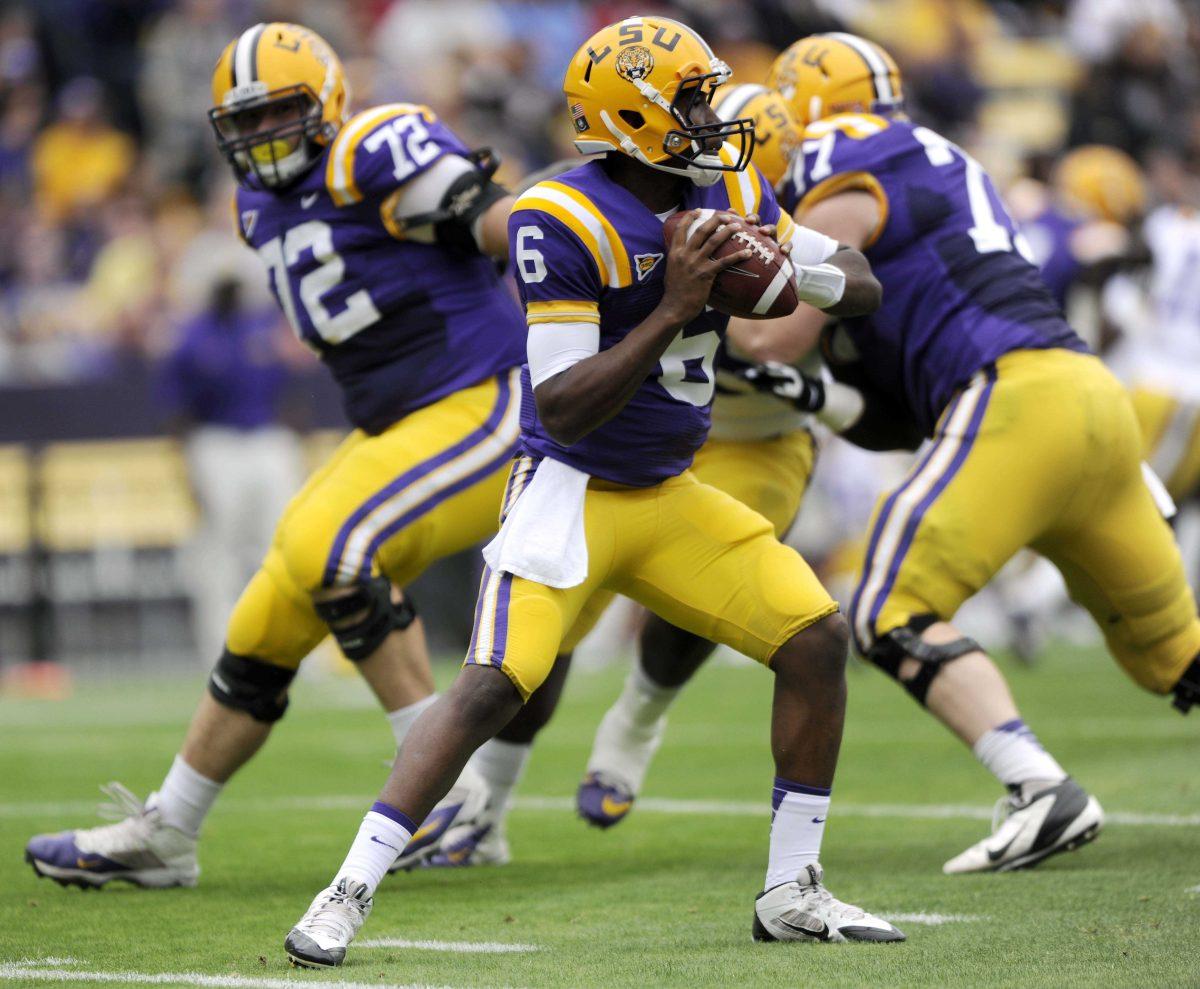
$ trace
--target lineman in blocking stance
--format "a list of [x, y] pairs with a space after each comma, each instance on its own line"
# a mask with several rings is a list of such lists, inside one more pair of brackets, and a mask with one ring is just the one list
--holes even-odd
[[[519, 434], [524, 320], [495, 271], [493, 258], [507, 259], [506, 219], [513, 199], [491, 180], [494, 165], [462, 144], [427, 107], [391, 103], [351, 115], [341, 61], [320, 37], [297, 24], [256, 24], [228, 45], [214, 69], [212, 123], [218, 143], [239, 179], [235, 216], [238, 234], [264, 261], [276, 298], [299, 336], [322, 358], [341, 387], [346, 413], [357, 428], [289, 503], [262, 567], [244, 591], [230, 619], [226, 642], [180, 752], [160, 788], [144, 804], [118, 784], [109, 789], [126, 816], [116, 824], [34, 837], [25, 854], [39, 875], [90, 887], [119, 878], [143, 886], [195, 885], [199, 873], [195, 845], [202, 822], [228, 779], [260, 748], [287, 707], [288, 688], [302, 659], [330, 632], [386, 709], [398, 744], [435, 697], [420, 621], [402, 589], [435, 560], [494, 535], [496, 512]], [[406, 850], [403, 866], [433, 852], [449, 825], [477, 813], [486, 799], [486, 785], [469, 766]]]

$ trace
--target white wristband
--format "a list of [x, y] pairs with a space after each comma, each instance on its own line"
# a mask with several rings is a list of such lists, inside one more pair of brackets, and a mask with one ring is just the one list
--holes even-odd
[[809, 266], [795, 265], [797, 293], [800, 300], [821, 309], [825, 309], [839, 302], [843, 296], [846, 282], [845, 273], [839, 268], [828, 263]]

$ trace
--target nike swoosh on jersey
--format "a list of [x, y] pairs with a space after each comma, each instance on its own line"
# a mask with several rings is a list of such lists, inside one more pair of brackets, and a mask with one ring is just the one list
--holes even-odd
[[312, 206], [316, 201], [318, 197], [318, 193], [314, 192], [301, 197], [301, 204], [302, 208], [306, 209]]

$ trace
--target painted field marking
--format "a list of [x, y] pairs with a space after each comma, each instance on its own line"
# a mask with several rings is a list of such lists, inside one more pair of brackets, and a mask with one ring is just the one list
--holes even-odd
[[945, 914], [924, 912], [906, 913], [892, 913], [888, 912], [885, 917], [890, 921], [936, 926], [953, 923], [987, 921], [989, 917], [977, 915]]
[[[839, 817], [885, 818], [924, 820], [992, 820], [992, 807], [948, 804], [942, 805], [834, 803], [832, 812]], [[321, 797], [229, 798], [218, 804], [218, 812], [338, 811], [368, 808], [372, 798], [366, 795], [331, 795]], [[769, 814], [767, 802], [707, 800], [644, 797], [637, 800], [636, 808], [644, 812], [678, 815], [703, 815], [766, 818]], [[98, 801], [74, 801], [57, 802], [0, 802], [0, 819], [78, 814], [94, 818]], [[1148, 827], [1200, 827], [1200, 814], [1174, 814], [1106, 811], [1106, 823], [1125, 826]], [[515, 798], [515, 809], [528, 811], [575, 812], [575, 799], [568, 796], [527, 796]]]
[[1185, 892], [1192, 893], [1200, 893], [1200, 885], [1198, 885], [1187, 889]]
[[[169, 972], [147, 973], [131, 971], [111, 971], [74, 968], [50, 967], [47, 963], [61, 960], [47, 959], [43, 962], [25, 961], [13, 963], [0, 963], [0, 981], [41, 982], [90, 982], [132, 985], [180, 985], [221, 989], [296, 989], [301, 986], [307, 989], [379, 989], [379, 983], [368, 983], [333, 980], [312, 980], [300, 974], [295, 979], [251, 977], [228, 975], [210, 975], [193, 972]], [[394, 985], [391, 989], [454, 989], [446, 987], [413, 984], [408, 986]]]
[[424, 940], [415, 940], [400, 938], [375, 938], [354, 941], [356, 948], [397, 948], [459, 953], [520, 953], [535, 952], [541, 950], [538, 945], [496, 942], [467, 942]]

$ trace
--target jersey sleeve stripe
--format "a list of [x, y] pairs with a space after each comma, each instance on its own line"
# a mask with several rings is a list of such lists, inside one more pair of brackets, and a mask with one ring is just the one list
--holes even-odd
[[788, 242], [791, 238], [795, 230], [796, 225], [792, 219], [785, 211], [781, 210], [778, 220], [776, 224], [777, 228], [776, 236], [778, 243], [783, 244]]
[[604, 236], [601, 241], [602, 247], [606, 244], [611, 261], [610, 273], [612, 277], [608, 284], [614, 287], [622, 287], [631, 284], [632, 275], [628, 256], [620, 237], [611, 223], [586, 195], [563, 183], [548, 181], [544, 186], [567, 197], [582, 210], [589, 225], [597, 225]]
[[599, 307], [595, 301], [581, 300], [564, 300], [562, 301], [529, 301], [526, 306], [527, 324], [576, 321], [599, 324]]
[[431, 122], [436, 118], [428, 108], [417, 104], [397, 103], [384, 105], [362, 112], [351, 119], [338, 135], [331, 146], [326, 165], [326, 183], [328, 190], [336, 205], [344, 206], [359, 202], [363, 197], [355, 182], [354, 173], [355, 156], [363, 139], [378, 126], [389, 120], [408, 114], [420, 113], [427, 122]]
[[808, 191], [801, 200], [795, 212], [797, 217], [820, 202], [843, 192], [852, 191], [864, 191], [873, 196], [878, 204], [880, 214], [878, 223], [863, 245], [864, 250], [878, 240], [886, 226], [889, 213], [889, 201], [886, 193], [875, 177], [866, 172], [857, 171], [838, 174], [823, 181]]
[[[744, 216], [757, 211], [760, 191], [757, 182], [757, 175], [752, 166], [748, 166], [740, 172], [727, 171], [722, 174], [731, 210]], [[720, 150], [719, 156], [725, 164], [732, 165], [736, 160], [737, 156], [726, 142]]]

